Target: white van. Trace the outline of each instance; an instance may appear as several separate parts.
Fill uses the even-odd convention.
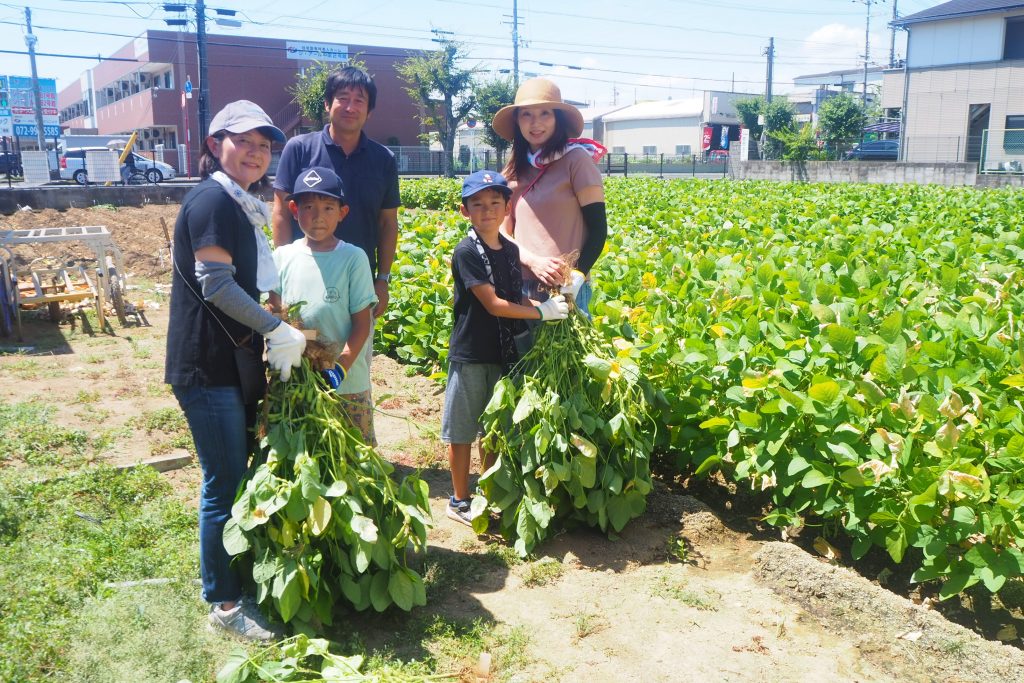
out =
[[[73,180],[79,184],[85,184],[89,181],[84,158],[87,151],[108,151],[108,147],[80,147],[66,149],[60,159],[60,178],[67,180]],[[144,171],[148,182],[157,183],[167,179],[173,179],[176,174],[175,169],[168,164],[153,160],[133,152],[132,157],[137,168]]]

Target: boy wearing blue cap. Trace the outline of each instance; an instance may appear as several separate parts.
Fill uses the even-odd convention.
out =
[[[348,212],[341,181],[332,168],[314,167],[299,173],[287,206],[301,228],[305,238],[277,248],[273,255],[281,278],[278,293],[284,305],[305,301],[299,312],[304,327],[317,330],[322,340],[341,349],[335,368],[325,374],[335,391],[342,395],[345,410],[368,444],[376,446],[373,422],[373,406],[367,356],[363,351],[371,336],[371,309],[377,303],[368,257],[363,250],[336,237],[335,231]]]
[[[522,320],[554,320],[567,318],[568,306],[563,295],[555,296],[540,304],[522,297],[522,275],[518,249],[515,244],[500,234],[499,229],[508,213],[511,190],[502,174],[490,171],[479,171],[468,176],[463,183],[461,212],[472,224],[467,236],[456,245],[452,259],[454,287],[454,323],[449,348],[449,367],[442,423],[442,440],[449,445],[449,460],[453,489],[445,514],[454,520],[471,526],[469,479],[472,445],[482,433],[479,420],[499,378],[519,360],[514,337],[525,328]],[[494,455],[481,450],[482,472],[494,463]]]

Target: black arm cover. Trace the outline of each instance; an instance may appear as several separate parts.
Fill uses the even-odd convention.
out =
[[[605,202],[595,202],[581,207],[582,216],[587,229],[586,237],[576,267],[587,276],[601,254],[606,242],[608,230],[605,206]]]

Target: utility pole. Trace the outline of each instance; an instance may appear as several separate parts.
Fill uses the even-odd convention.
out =
[[[32,32],[31,19],[31,12],[30,8],[26,7],[25,12],[27,32],[25,38],[29,53],[30,59],[33,95],[34,99],[34,111],[36,123],[37,135],[37,141],[40,151],[46,151],[41,98],[35,53],[35,46],[38,39]]]
[[[893,0],[893,5],[892,22],[890,25],[890,40],[889,63],[889,68],[895,68],[896,64],[895,55],[895,40],[896,30],[895,23],[898,19],[898,12],[897,10],[898,0]]]
[[[513,0],[513,7],[512,15],[502,15],[506,18],[511,20],[502,23],[511,23],[512,31],[513,55],[513,67],[512,71],[514,88],[518,90],[519,80],[519,52],[520,42],[519,33],[518,0]]]
[[[863,57],[864,59],[862,97],[862,107],[867,108],[867,91],[868,69],[870,54],[870,28],[871,6],[876,0],[859,0],[866,5],[865,49]]]
[[[512,28],[513,48],[514,88],[518,90],[519,80],[519,46],[518,23],[518,4],[517,0],[513,0],[513,24]]]
[[[196,30],[199,70],[198,120],[200,142],[206,139],[209,116],[209,93],[205,15],[205,5],[204,0],[196,0],[195,8],[196,16]]]
[[[774,60],[774,37],[770,37],[769,41],[769,45],[763,53],[767,58],[766,89],[766,102],[771,104],[772,98],[773,64]]]

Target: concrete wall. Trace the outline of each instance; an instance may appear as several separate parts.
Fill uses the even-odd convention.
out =
[[[740,180],[766,180],[808,182],[853,182],[875,184],[908,183],[956,186],[977,184],[977,165],[973,163],[909,163],[887,162],[807,162],[803,163],[779,161],[735,161],[729,164],[729,178]]]
[[[117,206],[140,206],[151,203],[158,204],[179,204],[193,185],[176,184],[172,185],[117,187],[89,186],[73,187],[65,186],[0,189],[0,214],[11,214],[26,206],[36,210],[47,208],[61,210],[107,204]]]

